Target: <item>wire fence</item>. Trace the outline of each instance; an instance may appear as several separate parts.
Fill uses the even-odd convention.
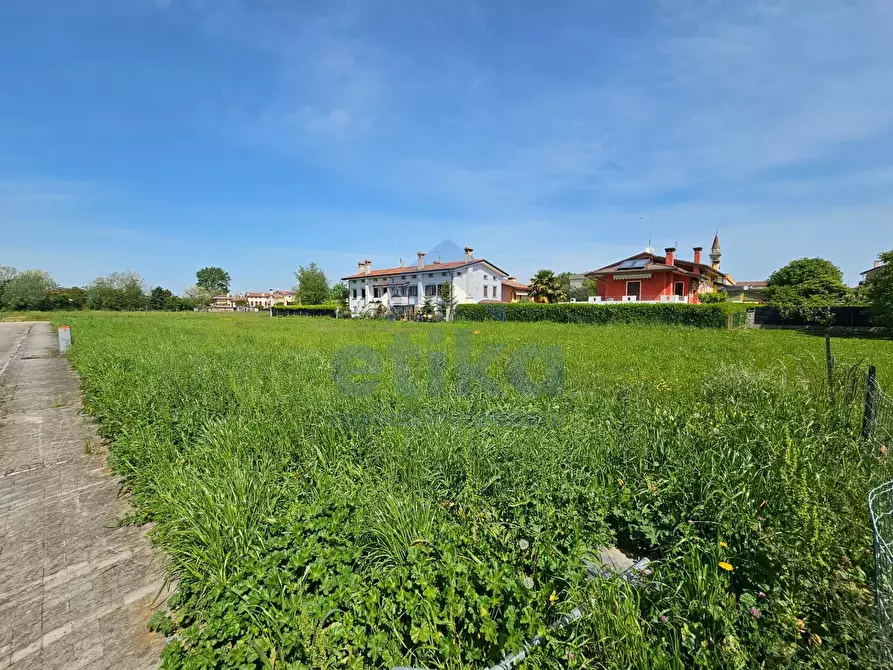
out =
[[[893,397],[883,391],[874,376],[870,376],[867,393],[866,408],[867,433],[871,441],[875,443],[882,449],[893,447]]]
[[[893,661],[893,480],[872,490],[869,494],[869,508],[874,539],[876,620],[879,657],[884,665]],[[884,455],[893,444],[893,398],[881,389],[872,369],[869,374],[866,395],[863,434],[872,448],[878,448]]]

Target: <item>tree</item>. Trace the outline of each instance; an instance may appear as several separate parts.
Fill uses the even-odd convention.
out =
[[[295,288],[296,296],[300,304],[307,305],[318,305],[326,303],[330,295],[329,285],[324,272],[315,262],[311,262],[309,266],[300,266],[298,272],[294,273],[298,283]]]
[[[445,281],[439,288],[440,303],[437,307],[438,313],[446,320],[450,319],[456,302],[452,285],[449,281]]]
[[[132,271],[114,272],[94,280],[87,288],[87,305],[91,310],[131,311],[144,309],[147,305],[146,286],[144,281],[140,275]]]
[[[156,286],[151,292],[148,299],[148,306],[149,310],[162,311],[169,309],[169,300],[174,297],[173,293],[171,291],[160,286]]]
[[[572,291],[571,282],[572,273],[568,272],[562,272],[557,275],[559,280],[562,292],[566,295],[570,297]]]
[[[435,314],[436,308],[432,296],[426,295],[420,308],[420,314],[424,317],[430,317]]]
[[[4,287],[19,274],[15,267],[7,266],[0,266],[0,308],[3,308],[3,295]]]
[[[71,287],[69,288],[59,288],[50,291],[47,297],[48,309],[59,310],[80,310],[85,308],[87,303],[87,291],[80,287]]]
[[[330,294],[330,299],[337,303],[343,310],[348,309],[349,291],[348,285],[343,282],[338,282],[333,285]]]
[[[541,269],[530,280],[530,284],[532,288],[531,296],[535,302],[544,302],[551,303],[561,301],[566,297],[561,288],[561,282],[558,276],[555,275],[553,271],[546,269]]]
[[[207,307],[212,302],[215,292],[211,289],[196,285],[185,288],[183,294],[185,299],[189,301],[192,306],[199,307]]]
[[[208,290],[214,295],[219,294],[228,294],[229,288],[231,282],[230,275],[220,267],[210,266],[201,269],[196,272],[197,286]]]
[[[16,274],[3,283],[2,296],[2,308],[9,310],[37,310],[49,308],[49,293],[58,287],[50,274],[42,270],[28,270]]]
[[[767,301],[773,305],[835,305],[843,301],[850,291],[843,282],[842,272],[831,262],[820,258],[806,258],[793,261],[770,275],[766,291]]]
[[[874,270],[864,285],[864,292],[871,305],[871,310],[875,322],[882,326],[893,327],[893,250],[879,254],[879,258],[884,264]]]

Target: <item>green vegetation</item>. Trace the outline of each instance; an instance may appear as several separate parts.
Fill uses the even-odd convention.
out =
[[[349,312],[344,312],[344,308],[338,304],[331,303],[315,305],[311,304],[305,305],[301,304],[279,305],[274,306],[278,310],[282,310],[308,316],[327,316],[336,317],[340,308],[342,316],[349,316]]]
[[[714,292],[703,293],[698,295],[698,299],[701,304],[715,304],[728,302],[728,294],[724,291],[716,291]]]
[[[212,266],[202,268],[196,272],[196,286],[205,289],[213,295],[228,293],[231,280],[229,273],[219,267]]]
[[[329,300],[331,292],[325,273],[314,261],[307,266],[301,265],[295,275],[297,284],[294,288],[298,302],[307,305],[315,305],[324,303]]]
[[[531,297],[535,302],[554,303],[559,302],[566,299],[566,295],[563,290],[560,277],[556,275],[552,270],[546,269],[541,269],[530,279],[531,293]]]
[[[169,573],[180,580],[170,623],[153,618],[152,628],[176,634],[163,655],[168,668],[231,667],[487,667],[537,633],[547,639],[525,664],[533,668],[872,668],[871,538],[865,500],[869,487],[893,476],[885,456],[860,445],[857,393],[843,393],[848,362],[873,361],[883,383],[893,377],[893,350],[886,341],[847,339],[834,342],[840,377],[832,405],[826,387],[822,339],[796,333],[612,325],[600,328],[550,323],[417,324],[205,314],[110,315],[81,313],[63,316],[74,330],[73,362],[82,377],[86,404],[110,442],[111,465],[124,476],[139,518],[156,522],[151,538],[166,552]],[[530,344],[560,345],[564,357],[562,396],[522,396],[506,382],[511,354]],[[583,558],[606,543],[655,559],[645,588],[584,578]],[[454,393],[458,344],[469,344],[477,360],[491,344],[502,346],[488,369],[502,393],[495,397],[474,384],[462,396]],[[346,345],[368,347],[367,395],[352,395],[338,388],[331,361]],[[560,633],[548,625],[581,603],[591,604],[584,617]],[[535,360],[530,375],[545,374]]]
[[[819,258],[803,258],[791,262],[771,275],[769,279],[766,294],[769,304],[776,305],[837,305],[842,303],[851,292],[843,282],[843,275],[839,268],[830,261]]]
[[[879,325],[893,328],[893,250],[879,254],[879,258],[885,265],[876,269],[869,280],[864,285],[864,294],[866,299],[872,306],[872,312],[875,322]]]
[[[694,305],[678,303],[658,303],[650,304],[628,303],[608,304],[574,303],[547,304],[539,303],[512,303],[503,305],[473,304],[461,304],[455,309],[456,320],[475,321],[486,321],[490,320],[524,322],[552,321],[562,323],[611,324],[628,324],[679,325],[709,328],[726,328],[728,323],[728,314],[747,311],[747,304],[729,303],[706,305]]]

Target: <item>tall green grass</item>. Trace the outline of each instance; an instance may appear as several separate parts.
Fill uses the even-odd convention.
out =
[[[836,341],[838,401],[829,401],[821,339],[788,332],[727,332],[674,328],[548,324],[477,324],[471,339],[475,351],[492,342],[504,346],[493,374],[504,382],[504,361],[520,345],[559,344],[564,356],[564,393],[559,397],[522,397],[503,382],[503,395],[403,396],[386,361],[382,385],[368,397],[341,394],[332,378],[332,357],[344,345],[364,345],[385,354],[398,333],[420,352],[409,364],[408,377],[423,387],[429,354],[441,352],[447,381],[456,373],[452,345],[461,326],[210,315],[79,315],[63,316],[74,328],[73,362],[82,376],[86,405],[111,443],[111,464],[124,477],[140,520],[150,520],[178,592],[172,604],[176,635],[165,651],[166,667],[488,667],[538,633],[547,640],[527,661],[529,668],[868,667],[872,665],[871,537],[864,498],[870,488],[893,474],[884,457],[863,447],[858,438],[858,407],[845,364],[877,363],[881,379],[893,374],[893,352],[886,341]],[[584,559],[606,543],[655,559],[643,587],[586,579]],[[560,633],[548,624],[581,603],[589,604],[585,617]]]

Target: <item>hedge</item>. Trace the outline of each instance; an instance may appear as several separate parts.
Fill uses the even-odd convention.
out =
[[[455,320],[472,321],[482,321],[493,320],[527,322],[550,321],[567,323],[606,324],[618,323],[629,324],[660,324],[693,326],[708,328],[727,328],[728,314],[747,310],[743,304],[729,303],[693,305],[681,303],[629,303],[607,304],[577,303],[509,303],[505,304],[463,304],[456,306]]]
[[[276,305],[272,307],[273,316],[314,316],[335,317],[338,309],[340,305],[334,304],[325,304],[323,305]]]

